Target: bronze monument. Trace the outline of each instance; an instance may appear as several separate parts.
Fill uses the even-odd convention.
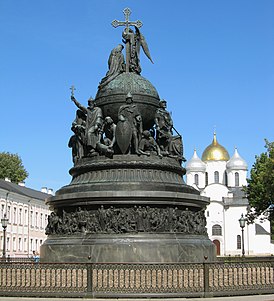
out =
[[[50,216],[46,230],[48,238],[41,248],[41,261],[60,262],[183,262],[200,262],[207,258],[214,261],[215,255],[214,246],[207,236],[204,212],[209,199],[200,196],[198,191],[184,183],[183,176],[186,170],[181,166],[184,161],[182,136],[175,130],[171,116],[166,108],[166,100],[160,100],[157,90],[148,80],[141,76],[140,49],[142,48],[148,59],[152,61],[146,40],[140,31],[141,21],[129,21],[130,9],[124,9],[125,21],[112,21],[113,27],[125,26],[122,35],[122,42],[111,51],[108,62],[109,69],[104,78],[100,81],[95,99],[89,99],[87,108],[76,100],[73,86],[71,99],[77,107],[76,117],[71,126],[73,134],[69,141],[74,165],[70,170],[72,178],[71,183],[58,190],[55,195],[46,200],[53,212]]]

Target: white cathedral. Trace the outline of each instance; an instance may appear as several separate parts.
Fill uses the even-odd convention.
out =
[[[252,224],[245,223],[245,227],[241,229],[239,221],[242,215],[245,217],[248,206],[248,200],[242,190],[243,186],[247,185],[247,174],[248,166],[244,159],[241,158],[236,148],[231,159],[228,152],[223,146],[218,143],[215,132],[214,134],[213,141],[204,151],[200,160],[195,149],[192,158],[186,164],[186,183],[199,190],[201,195],[210,198],[210,203],[206,209],[205,213],[207,221],[207,229],[209,237],[216,246],[217,255],[226,256],[241,256],[243,251],[246,256],[266,256],[274,253],[274,249],[271,243],[270,224],[268,220],[257,220]]]

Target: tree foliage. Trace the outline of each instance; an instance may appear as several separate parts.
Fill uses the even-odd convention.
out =
[[[249,222],[253,222],[255,218],[259,217],[261,214],[265,214],[266,217],[273,221],[274,215],[274,142],[270,142],[267,140],[265,140],[266,146],[265,144],[266,151],[260,155],[255,157],[255,162],[252,167],[250,174],[250,178],[247,180],[248,184],[245,190],[246,191],[250,206],[250,209],[248,215]]]
[[[21,158],[17,155],[19,154],[12,154],[8,152],[1,152],[0,155],[0,179],[3,179],[8,178],[13,182],[18,184],[18,183],[23,181],[28,177],[28,173],[24,167]]]

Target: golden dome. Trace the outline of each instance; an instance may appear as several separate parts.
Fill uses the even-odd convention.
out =
[[[227,151],[223,146],[218,143],[216,137],[216,133],[214,133],[213,141],[212,142],[204,151],[202,155],[202,161],[227,161],[230,159],[229,155]]]

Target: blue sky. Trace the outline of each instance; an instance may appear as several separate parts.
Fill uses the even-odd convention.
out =
[[[273,120],[274,106],[274,0],[174,0],[170,1],[74,0],[1,0],[0,5],[0,36],[1,40],[0,72],[1,110],[0,150],[19,154],[29,175],[25,185],[38,190],[43,186],[56,190],[70,182],[68,171],[72,166],[71,152],[67,144],[72,133],[70,127],[75,115],[76,108],[70,100],[70,87],[73,83],[76,88],[75,95],[80,102],[86,105],[88,97],[96,95],[98,83],[107,71],[107,61],[111,49],[121,42],[121,28],[114,28],[110,25],[113,19],[124,20],[123,9],[128,6],[132,11],[131,20],[140,19],[143,23],[141,30],[148,43],[154,64],[141,56],[142,73],[156,88],[160,96],[168,101],[168,110],[172,112],[175,127],[183,136],[186,159],[190,159],[196,146],[199,157],[212,140],[214,128],[216,128],[217,138],[232,156],[235,146],[251,168],[256,155],[264,151],[264,138],[274,141],[274,124]]]

